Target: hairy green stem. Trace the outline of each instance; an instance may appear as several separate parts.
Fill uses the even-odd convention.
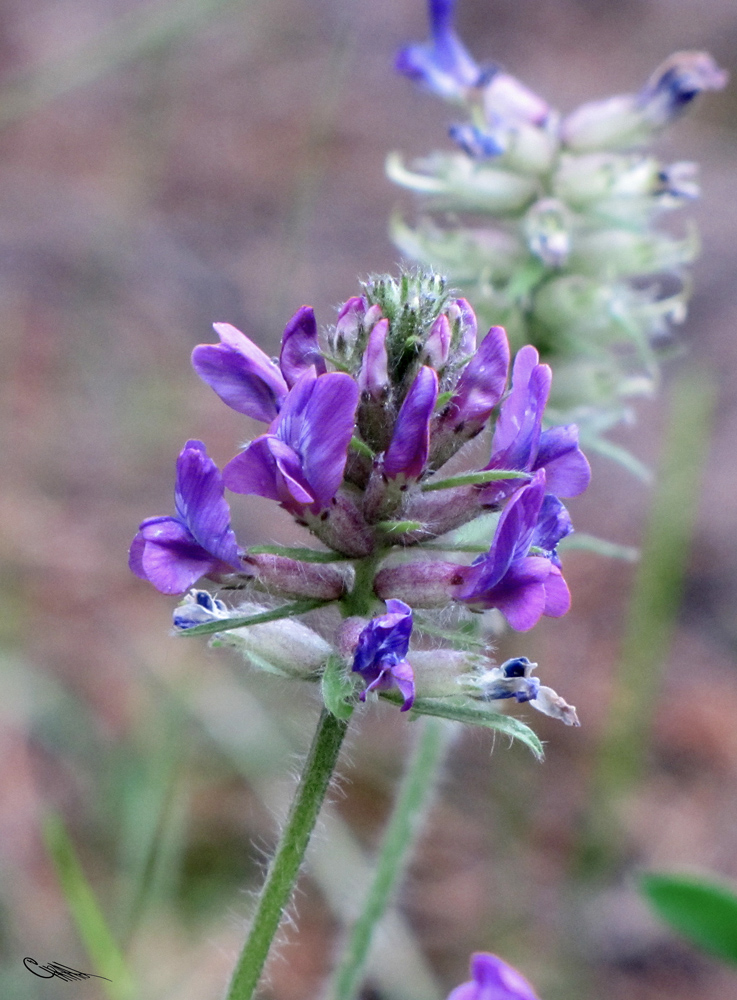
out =
[[[425,718],[420,724],[420,736],[412,759],[403,779],[392,815],[383,840],[373,880],[363,905],[361,913],[350,932],[340,965],[329,988],[328,1000],[353,1000],[358,995],[375,927],[384,914],[416,840],[444,752],[449,743],[450,727],[440,720]]]
[[[226,1000],[252,1000],[272,943],[278,929],[285,908],[288,904],[321,806],[335,768],[347,726],[347,720],[340,720],[323,709],[292,806],[258,901],[250,932],[235,969]]]

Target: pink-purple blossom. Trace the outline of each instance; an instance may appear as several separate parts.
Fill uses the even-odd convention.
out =
[[[472,955],[470,966],[472,980],[457,987],[449,995],[447,1000],[539,1000],[531,985],[518,971],[498,957],[489,953],[481,952]]]
[[[387,612],[371,620],[360,633],[353,660],[353,671],[361,674],[367,685],[360,697],[365,702],[366,692],[398,689],[404,700],[401,711],[410,710],[414,700],[414,677],[412,668],[406,658],[413,626],[412,609],[401,600],[390,599],[386,601]]]
[[[230,461],[223,470],[225,485],[234,492],[259,495],[275,500],[298,517],[308,508],[314,515],[328,508],[342,481],[348,448],[353,432],[359,389],[353,378],[343,373],[330,373],[317,377],[314,368],[309,368],[290,390],[268,432],[252,441],[242,453]]]
[[[550,390],[552,374],[548,365],[540,364],[537,350],[529,345],[519,351],[514,362],[511,391],[501,406],[492,442],[491,458],[485,469],[511,469],[530,472],[545,468],[548,491],[558,496],[568,497],[577,496],[587,488],[591,476],[589,464],[578,444],[578,430],[575,424],[554,427],[542,432],[542,422]],[[483,490],[484,501],[489,503],[510,493],[518,484],[510,480],[491,484]]]
[[[530,484],[519,490],[506,506],[501,516],[488,553],[480,557],[470,566],[459,569],[460,582],[453,587],[453,598],[478,610],[498,608],[513,628],[519,631],[527,631],[537,623],[542,615],[559,618],[570,609],[570,594],[559,566],[546,555],[530,555],[530,548],[537,542],[544,541],[546,551],[554,552],[558,540],[555,536],[555,529],[546,519],[540,529],[540,517],[546,492],[545,472],[539,469]],[[567,524],[559,526],[566,533]]]
[[[142,522],[130,548],[129,567],[136,575],[150,582],[164,594],[183,594],[202,576],[216,578],[241,569],[241,552],[230,524],[230,510],[224,498],[223,478],[216,464],[208,457],[205,446],[200,440],[189,440],[177,459],[175,499],[176,515],[147,518]]]

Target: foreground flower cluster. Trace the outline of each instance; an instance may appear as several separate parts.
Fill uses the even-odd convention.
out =
[[[516,631],[530,630],[543,615],[559,617],[569,610],[570,596],[555,549],[573,529],[562,498],[577,496],[588,486],[590,471],[574,426],[544,426],[552,374],[532,346],[519,351],[510,370],[510,349],[504,329],[494,326],[478,341],[476,318],[467,301],[450,296],[443,278],[421,273],[371,280],[341,308],[336,324],[320,339],[313,309],[303,306],[285,327],[278,360],[272,360],[241,332],[226,323],[214,325],[220,342],[194,348],[193,368],[227,405],[267,426],[220,471],[200,441],[189,440],[177,460],[175,515],[145,519],[130,549],[130,568],[165,594],[184,594],[204,576],[232,590],[249,588],[249,601],[232,610],[205,591],[193,590],[174,614],[177,629],[217,632],[217,641],[238,646],[253,662],[287,675],[322,680],[326,700],[335,712],[346,712],[369,692],[382,692],[408,708],[488,723],[496,704],[514,698],[575,725],[575,711],[530,674],[534,666],[523,657],[498,666],[491,659],[483,612],[495,608]],[[323,543],[324,549],[241,548],[232,529],[224,489],[273,499]],[[419,631],[445,640],[442,648],[410,650],[416,612],[426,610]],[[484,456],[471,471],[464,471],[461,450],[492,424],[490,444],[473,446],[473,456]],[[339,622],[323,613],[318,628],[308,627],[294,615],[332,604],[341,610]],[[261,602],[250,601],[251,592],[261,592]],[[454,476],[443,469],[453,458]]]
[[[533,343],[556,364],[556,407],[569,412],[579,407],[579,423],[589,407],[596,408],[583,430],[591,440],[603,424],[621,417],[623,399],[650,390],[657,376],[659,353],[672,342],[671,324],[684,320],[689,287],[685,267],[698,253],[698,240],[692,228],[678,238],[656,226],[663,214],[686,205],[699,196],[697,165],[691,162],[661,163],[645,148],[688,109],[702,92],[722,89],[728,76],[706,52],[678,52],[657,68],[640,92],[587,103],[565,116],[497,65],[478,66],[455,33],[452,21],[455,0],[429,0],[431,41],[406,47],[398,56],[397,70],[460,109],[462,121],[449,129],[456,152],[436,152],[408,168],[396,154],[387,161],[390,179],[417,193],[420,218],[414,227],[397,217],[392,225],[395,242],[409,258],[440,269],[466,293],[481,317],[505,324],[514,345]]]

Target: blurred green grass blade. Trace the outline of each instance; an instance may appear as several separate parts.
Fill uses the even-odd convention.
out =
[[[56,870],[66,902],[77,930],[97,974],[104,977],[99,982],[111,1000],[133,1000],[135,993],[133,980],[90,885],[83,871],[70,838],[59,815],[51,815],[45,820],[43,833],[46,848]]]
[[[619,559],[628,562],[638,562],[640,558],[640,552],[637,548],[616,543],[585,533],[575,532],[562,539],[558,546],[558,551],[562,553],[575,550],[588,551],[606,558]]]
[[[737,964],[737,894],[726,886],[703,878],[657,874],[646,874],[640,881],[641,891],[658,917],[672,929],[686,938],[695,945],[732,964]]]
[[[254,6],[254,0],[161,0],[155,3],[148,3],[124,16],[96,37],[78,46],[69,53],[31,68],[0,86],[0,129],[33,113],[55,99],[92,82],[130,61],[155,52],[193,31],[219,11],[229,8]]]
[[[692,532],[700,490],[701,472],[707,454],[715,392],[713,382],[703,374],[691,372],[674,381],[670,393],[669,422],[631,599],[628,621],[609,717],[600,757],[600,782],[610,791],[629,785],[639,775],[647,745],[662,666],[666,661],[680,606]]]

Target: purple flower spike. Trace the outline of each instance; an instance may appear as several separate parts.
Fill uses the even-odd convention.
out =
[[[514,363],[511,392],[501,407],[492,443],[492,455],[486,469],[512,469],[531,472],[546,469],[548,491],[566,497],[577,496],[587,488],[591,474],[588,462],[578,446],[578,430],[576,425],[558,426],[542,432],[542,420],[550,389],[552,376],[549,366],[538,363],[538,354],[535,348],[529,345],[519,351]],[[483,489],[484,502],[490,503],[510,492],[518,484],[511,480],[505,483],[494,483]]]
[[[287,383],[277,365],[245,335],[230,324],[217,322],[214,327],[221,340],[220,345],[197,345],[192,354],[192,363],[196,372],[218,395],[230,407],[255,419],[270,423],[275,418],[288,391]]]
[[[481,71],[456,34],[452,23],[455,0],[429,0],[429,8],[431,32],[431,42],[411,45],[398,52],[396,63],[397,71],[411,78],[430,91],[448,99],[458,100],[463,98],[467,89],[478,85],[482,77]]]
[[[498,957],[489,953],[475,953],[471,959],[471,969],[472,981],[463,984],[452,991],[446,1000],[539,1000],[532,986],[518,971]]]
[[[268,433],[257,438],[223,469],[224,482],[233,492],[259,495],[278,501],[289,511],[299,516],[308,507],[316,514],[329,506],[342,480],[348,447],[353,431],[359,392],[356,382],[346,373],[330,373],[318,378],[311,367],[298,381],[290,391],[277,418],[273,422]]]
[[[542,540],[547,551],[552,551],[562,535],[555,537],[555,529],[548,517],[549,512],[543,512],[544,523],[538,530],[546,490],[545,473],[540,469],[530,484],[518,491],[502,513],[489,552],[478,559],[470,566],[461,569],[462,582],[454,588],[453,598],[480,610],[497,607],[516,631],[527,631],[537,623],[542,615],[560,617],[570,609],[570,594],[559,567],[549,558],[528,555],[531,545]],[[568,533],[566,524],[561,517],[557,524],[564,533]]]
[[[389,324],[387,319],[383,319],[374,325],[369,335],[358,378],[358,384],[361,391],[367,393],[374,399],[381,399],[385,394],[389,383],[388,368],[388,358],[386,346],[386,340],[389,330]]]
[[[189,440],[180,454],[177,462],[176,485],[176,516],[152,517],[142,522],[130,548],[129,567],[140,578],[148,580],[164,594],[182,594],[203,576],[215,577],[241,569],[240,550],[230,524],[230,511],[223,495],[223,478],[215,463],[209,458],[201,441]]]
[[[288,322],[283,334],[280,357],[280,369],[290,390],[298,380],[310,367],[314,367],[318,376],[326,373],[326,365],[319,348],[317,326],[313,309],[308,306],[302,306]]]
[[[463,372],[441,423],[443,428],[464,429],[466,437],[470,437],[482,429],[491,412],[503,395],[507,381],[510,357],[510,350],[505,330],[501,327],[492,327]]]
[[[360,633],[353,661],[353,671],[360,673],[367,683],[366,689],[360,696],[364,702],[368,691],[379,691],[397,688],[404,699],[401,711],[410,710],[414,700],[414,677],[412,669],[406,658],[413,625],[411,608],[401,600],[389,599],[386,603],[387,613],[374,618]]]
[[[391,479],[403,474],[407,479],[417,479],[423,472],[427,463],[429,448],[430,422],[437,399],[438,389],[438,379],[435,371],[424,365],[418,373],[399,411],[390,443],[384,457],[384,472]]]

